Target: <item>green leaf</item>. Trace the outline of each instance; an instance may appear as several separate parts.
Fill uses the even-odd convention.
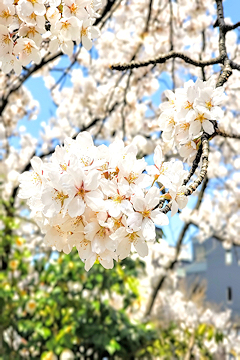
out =
[[[43,337],[44,341],[45,340],[51,336],[51,331],[50,329],[45,327],[41,327],[41,328],[36,329],[36,332]]]
[[[117,351],[121,349],[121,347],[119,343],[114,339],[111,339],[109,343],[105,348],[108,352],[111,356],[112,355]]]
[[[201,337],[205,332],[207,327],[206,324],[203,323],[199,325],[198,329],[198,333]]]

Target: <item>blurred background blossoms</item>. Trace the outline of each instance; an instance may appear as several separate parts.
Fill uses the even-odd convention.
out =
[[[230,309],[240,305],[238,282],[240,233],[240,110],[240,71],[239,1],[235,0],[27,0],[0,0],[0,355],[0,360],[121,360],[149,359],[164,360],[230,360],[240,356],[240,321]],[[198,277],[208,268],[213,275],[212,292],[223,290],[217,305],[207,301],[209,289],[206,281],[191,282],[189,287],[186,267]],[[222,264],[212,257],[219,250]]]

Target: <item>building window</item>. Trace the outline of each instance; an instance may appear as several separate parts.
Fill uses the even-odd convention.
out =
[[[232,253],[231,249],[229,249],[225,251],[225,264],[227,265],[231,265],[232,263]]]
[[[236,334],[238,338],[240,335],[240,327],[238,325],[236,328]]]
[[[195,259],[197,262],[201,262],[205,261],[205,249],[203,245],[198,245],[197,247],[196,245],[195,252]]]
[[[232,288],[231,287],[227,287],[227,300],[228,302],[232,302]]]

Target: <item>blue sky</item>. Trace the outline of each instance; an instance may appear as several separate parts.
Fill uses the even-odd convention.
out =
[[[19,126],[21,125],[25,125],[27,129],[34,137],[38,138],[40,126],[41,121],[48,121],[49,118],[55,114],[56,107],[51,100],[50,92],[44,85],[44,80],[40,77],[35,77],[29,79],[25,84],[32,94],[34,98],[39,101],[41,110],[36,121],[28,121],[24,119],[19,122]],[[182,228],[183,224],[178,218],[177,214],[170,223],[170,225],[163,228],[163,232],[164,231],[169,243],[174,244],[175,243]],[[234,23],[240,20],[240,0],[224,0],[224,11],[225,17],[230,17]],[[161,92],[167,88],[161,82],[160,89],[154,97],[159,101]],[[190,207],[193,207],[196,201],[196,197],[192,196],[189,200]],[[190,238],[193,233],[194,233],[195,229],[191,228],[186,239],[188,243]],[[66,56],[65,59],[61,60],[61,64],[66,66],[69,64],[69,60]],[[55,76],[60,77],[59,73],[54,73]],[[66,84],[70,86],[70,82],[68,79]]]
[[[240,21],[240,0],[225,0],[223,4],[224,8],[224,15],[225,17],[229,17],[231,18],[233,23]]]

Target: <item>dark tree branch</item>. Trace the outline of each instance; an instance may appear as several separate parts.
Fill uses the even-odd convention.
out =
[[[230,65],[232,69],[239,70],[240,72],[240,64],[235,63],[234,61],[230,60]]]
[[[29,77],[34,73],[40,69],[44,66],[57,58],[62,55],[63,55],[61,51],[60,51],[55,54],[50,56],[48,55],[44,58],[42,60],[38,65],[36,64],[32,65],[27,71],[25,74],[20,76],[16,85],[13,84],[13,85],[7,93],[1,100],[0,105],[0,117],[8,103],[8,100],[11,94],[18,90]]]
[[[104,21],[105,19],[103,18],[107,17],[108,19],[108,13],[111,13],[113,7],[116,2],[115,0],[108,0],[102,12],[100,17],[95,20],[94,25],[95,26],[97,26],[102,20]]]
[[[148,303],[145,313],[145,317],[147,317],[150,315],[154,305],[157,295],[159,291],[162,287],[167,277],[167,273],[163,274],[165,275],[160,275],[160,277],[157,286],[154,288]],[[170,261],[168,265],[165,268],[166,271],[172,270],[177,261],[181,248],[183,242],[184,236],[186,232],[189,227],[189,223],[186,223],[179,236],[176,246],[175,254],[174,259]]]
[[[194,160],[190,171],[186,179],[184,179],[183,184],[184,185],[186,185],[194,174],[199,164],[201,158],[202,152],[202,144],[200,144],[197,154]]]
[[[202,46],[201,53],[199,59],[202,60],[202,55],[205,50],[206,45],[206,41],[205,30],[203,30],[202,33]],[[204,81],[206,81],[205,70],[203,66],[201,69],[202,75],[203,82]]]
[[[169,24],[170,30],[169,38],[170,46],[170,51],[173,51],[174,49],[173,32],[173,15],[172,0],[169,0],[170,14],[170,20]],[[172,62],[171,72],[172,82],[172,89],[175,90],[175,60],[173,57]]]
[[[219,28],[219,52],[220,56],[223,60],[223,68],[217,82],[216,87],[222,86],[228,79],[231,75],[232,74],[232,70],[228,56],[226,46],[226,28],[223,9],[222,0],[216,0],[217,10],[217,24]]]
[[[203,181],[207,173],[208,164],[209,148],[209,138],[210,136],[208,134],[204,133],[201,138],[202,150],[202,163],[200,173],[196,180],[185,190],[184,195],[187,196],[191,195],[199,186]],[[172,202],[171,200],[165,207],[160,210],[160,211],[165,214],[167,213],[171,210]],[[199,155],[197,154],[197,156],[201,156]],[[195,172],[196,168],[195,171],[193,168],[194,172]],[[196,166],[195,164],[194,167]]]
[[[179,58],[183,60],[186,63],[193,65],[197,67],[203,67],[216,64],[222,63],[222,58],[219,56],[215,58],[209,60],[205,60],[205,61],[191,59],[190,57],[183,53],[174,51],[170,51],[170,52],[166,54],[162,54],[159,56],[142,62],[138,61],[133,61],[128,63],[122,64],[115,64],[110,67],[114,70],[118,70],[122,71],[124,70],[142,67],[147,66],[151,64],[165,63],[167,60],[175,58]]]
[[[198,187],[201,184],[207,173],[208,166],[209,146],[209,137],[208,135],[204,133],[202,136],[201,140],[202,144],[202,164],[199,176],[198,177],[187,189],[185,192],[185,195],[188,196],[192,194]]]
[[[77,61],[78,56],[80,53],[82,47],[80,46],[76,53],[74,55],[73,59],[68,67],[64,70],[62,74],[56,82],[51,88],[50,91],[53,91],[57,86],[57,85],[61,83],[64,78],[65,78]]]
[[[147,66],[151,64],[159,64],[164,63],[171,58],[173,61],[173,70],[174,68],[174,58],[181,58],[184,62],[194,66],[202,68],[202,74],[204,81],[205,79],[204,67],[216,64],[222,64],[223,66],[221,73],[217,82],[216,87],[222,86],[228,79],[232,73],[232,69],[240,70],[240,66],[228,58],[226,46],[226,33],[236,28],[240,25],[240,21],[234,25],[226,25],[225,23],[223,9],[222,0],[216,0],[217,10],[217,20],[214,25],[215,27],[219,26],[219,55],[218,57],[203,61],[203,60],[196,61],[183,53],[173,51],[173,29],[172,25],[171,16],[170,17],[170,41],[171,45],[170,52],[166,54],[161,54],[160,56],[144,61],[133,61],[134,59],[128,63],[120,64],[114,64],[110,67],[114,70],[118,70],[122,71],[124,70],[137,68]],[[205,35],[203,31],[203,40],[202,51],[204,50],[205,44]],[[169,0],[170,8],[170,16],[171,14],[171,0]]]
[[[145,26],[144,32],[147,32],[149,28],[149,25],[151,17],[152,8],[153,0],[150,0],[149,5],[149,9],[147,18]]]
[[[152,310],[158,293],[159,291],[162,287],[168,275],[167,274],[168,271],[173,269],[175,264],[178,262],[178,257],[180,253],[182,244],[185,237],[186,233],[190,226],[191,225],[196,225],[191,222],[186,222],[180,234],[179,235],[178,240],[176,246],[175,256],[174,257],[165,268],[166,272],[165,274],[160,276],[157,286],[154,288],[145,313],[145,317],[151,316],[150,315]],[[197,210],[199,209],[203,199],[208,183],[208,179],[206,176],[203,182],[201,189],[199,193],[197,202],[193,210]]]
[[[202,185],[201,189],[199,193],[198,200],[194,209],[197,210],[199,210],[200,206],[202,202],[203,197],[206,189],[209,182],[209,181],[208,177],[205,177],[202,183]]]
[[[231,25],[229,25],[225,24],[225,30],[226,32],[231,31],[235,29],[240,26],[240,21],[235,24]]]
[[[202,164],[200,173],[198,177],[193,183],[193,184],[189,186],[185,193],[186,196],[191,195],[202,182],[205,176],[206,176],[208,165],[209,146],[208,139],[208,137],[205,133],[202,137]]]
[[[10,86],[10,88],[6,95],[1,99],[0,104],[0,117],[8,103],[9,96],[20,88],[25,82],[29,77],[39,70],[44,66],[54,60],[63,55],[62,51],[58,51],[58,52],[52,55],[49,54],[44,57],[40,63],[41,64],[33,64],[30,68],[26,68],[25,70],[25,74],[21,75],[18,79],[16,85],[15,83]],[[97,18],[94,24],[96,27],[107,15],[107,20],[108,18],[108,12],[111,15],[112,8],[116,2],[115,0],[108,0],[106,5],[103,10],[99,18]]]
[[[216,135],[221,136],[227,138],[231,138],[240,140],[240,134],[227,134],[219,130],[217,130],[214,134],[213,136],[218,136]]]
[[[127,104],[127,100],[126,98],[130,83],[131,76],[132,74],[132,70],[131,70],[128,75],[127,82],[124,92],[123,104],[122,105],[121,111],[122,123],[122,128],[123,134],[122,138],[124,142],[126,135],[126,121],[124,111],[125,107]]]

